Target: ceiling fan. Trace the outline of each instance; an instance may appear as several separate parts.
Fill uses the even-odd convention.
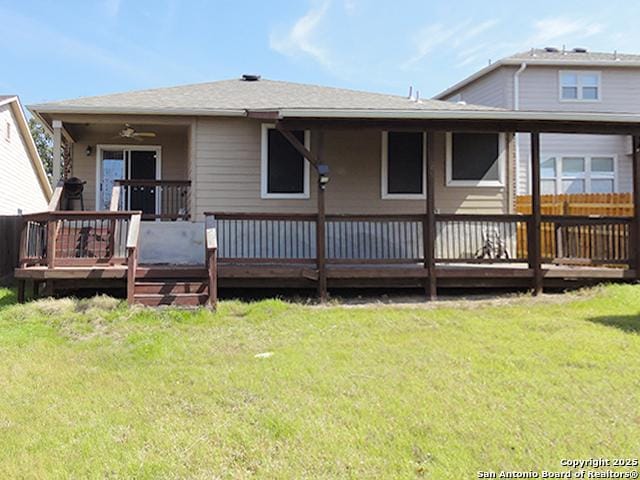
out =
[[[152,138],[156,137],[156,133],[152,132],[137,132],[130,124],[125,124],[124,128],[118,132],[117,138],[133,139],[141,141],[145,138]]]

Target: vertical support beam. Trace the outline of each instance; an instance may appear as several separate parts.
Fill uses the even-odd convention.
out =
[[[632,164],[633,186],[633,204],[634,208],[633,231],[630,236],[629,254],[634,260],[634,267],[636,271],[636,280],[640,280],[640,151],[640,139],[635,134],[632,138]]]
[[[540,186],[540,136],[539,132],[531,132],[531,171],[532,211],[531,220],[528,225],[529,232],[529,248],[528,254],[529,268],[533,270],[533,279],[532,292],[535,296],[542,292],[543,284],[541,258],[541,209]]]
[[[325,302],[328,296],[327,287],[326,260],[326,249],[325,240],[326,236],[325,232],[326,228],[325,193],[326,185],[321,182],[321,177],[320,172],[317,172],[318,181],[317,184],[317,217],[316,232],[317,238],[316,242],[317,252],[318,280],[318,295],[321,302]],[[318,150],[317,158],[322,159],[323,141],[323,132],[320,131],[317,138]]]
[[[52,185],[56,185],[62,177],[61,167],[62,151],[62,121],[58,120],[53,120],[52,124],[53,130],[53,138],[52,181]]]
[[[427,131],[425,144],[426,168],[425,174],[426,178],[426,214],[423,223],[423,239],[424,261],[424,267],[428,272],[428,276],[425,280],[425,289],[427,300],[435,300],[437,296],[436,269],[435,268],[435,235],[436,231],[435,208],[435,178],[433,157],[431,154],[431,148],[433,141],[433,134]]]

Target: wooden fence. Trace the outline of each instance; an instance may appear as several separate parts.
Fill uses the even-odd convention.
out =
[[[610,193],[592,194],[575,194],[541,195],[541,214],[546,215],[556,216],[607,217],[634,217],[632,193]],[[629,228],[611,227],[613,229],[604,236],[599,232],[588,235],[580,235],[578,239],[566,237],[563,242],[579,242],[571,248],[577,252],[591,252],[595,244],[610,242],[614,245],[627,245],[629,241]],[[541,247],[543,259],[557,259],[558,251],[556,243],[560,240],[558,235],[567,235],[568,229],[564,232],[559,231],[555,224],[544,221],[541,227]],[[517,196],[516,203],[516,212],[520,214],[531,214],[531,195]],[[599,242],[600,237],[607,238],[607,242]],[[579,229],[582,227],[573,226],[573,230]],[[625,255],[630,256],[630,252],[625,252]],[[584,224],[582,228],[588,228]]]
[[[0,280],[10,277],[18,263],[20,239],[20,233],[22,229],[22,217],[18,216],[0,216]]]
[[[541,213],[544,215],[565,215],[588,216],[594,215],[601,216],[613,216],[632,217],[634,213],[633,208],[632,193],[611,193],[595,194],[577,194],[541,195]],[[516,212],[522,214],[531,214],[531,195],[517,196],[516,203]]]

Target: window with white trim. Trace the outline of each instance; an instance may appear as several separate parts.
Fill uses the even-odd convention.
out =
[[[426,190],[426,134],[422,132],[386,132],[382,133],[382,199],[424,199]]]
[[[601,81],[601,76],[599,72],[560,71],[560,100],[565,101],[599,101],[600,97],[601,89],[600,85]]]
[[[576,156],[548,156],[541,164],[541,194],[600,193],[612,193],[616,191],[616,176],[615,172],[616,156],[596,156],[574,155]]]
[[[304,199],[309,198],[309,163],[273,125],[262,125],[261,172],[261,197],[277,199]],[[310,148],[310,131],[297,130],[291,132],[306,148]]]
[[[504,134],[492,133],[469,133],[456,132],[447,134],[446,155],[447,186],[500,187],[504,186],[504,174],[505,138]]]

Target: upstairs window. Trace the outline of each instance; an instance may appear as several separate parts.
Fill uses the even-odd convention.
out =
[[[599,101],[601,92],[600,82],[601,77],[599,72],[588,72],[566,71],[560,71],[560,99],[563,101]]]
[[[421,132],[383,132],[382,137],[382,199],[424,199],[426,188],[425,166],[426,160],[426,135]]]
[[[261,179],[261,198],[286,199],[304,199],[309,198],[309,163],[274,126],[268,125],[262,125]],[[300,130],[291,133],[309,149],[309,132]]]
[[[447,186],[475,186],[498,187],[504,186],[503,178],[505,141],[503,134],[491,133],[447,133]]]
[[[541,194],[605,193],[611,193],[616,192],[615,156],[550,156],[541,163]]]

